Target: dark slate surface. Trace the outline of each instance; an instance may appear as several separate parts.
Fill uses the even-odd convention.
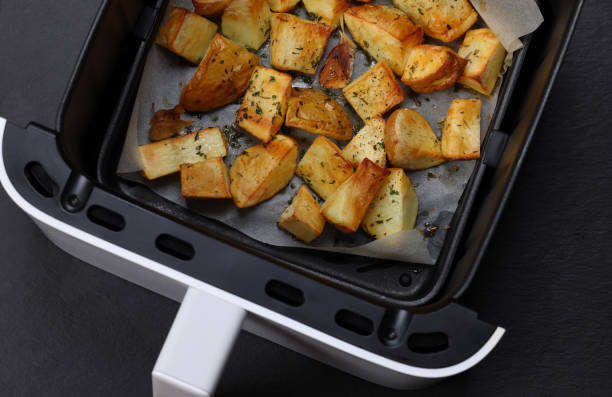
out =
[[[465,304],[478,310],[484,318],[508,328],[508,332],[496,350],[475,369],[421,392],[399,392],[378,387],[245,333],[241,335],[219,387],[218,396],[256,395],[267,396],[425,396],[610,395],[612,388],[612,168],[612,78],[612,37],[606,24],[612,19],[612,3],[588,2],[549,103],[499,227],[473,285],[463,300]],[[0,299],[0,396],[150,396],[150,371],[179,305],[78,261],[55,248],[1,192],[0,209],[2,216]]]

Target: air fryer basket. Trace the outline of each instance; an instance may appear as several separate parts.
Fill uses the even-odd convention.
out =
[[[17,190],[40,210],[54,217],[129,250],[383,356],[431,368],[444,367],[467,357],[490,336],[494,327],[477,319],[474,313],[452,302],[469,284],[495,226],[536,126],[567,45],[582,1],[540,1],[545,22],[515,57],[514,64],[506,74],[499,102],[479,160],[453,219],[438,262],[433,266],[269,246],[250,239],[234,229],[165,200],[141,185],[119,179],[114,173],[147,52],[152,43],[167,1],[143,1],[130,4],[109,0],[100,11],[62,107],[55,133],[30,123],[25,129],[7,123],[2,150],[8,175]],[[435,354],[424,354],[417,348],[396,348],[410,343],[409,335],[432,333],[439,330],[449,337]]]

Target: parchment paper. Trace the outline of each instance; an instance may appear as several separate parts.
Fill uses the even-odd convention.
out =
[[[362,231],[347,235],[341,233],[328,223],[323,234],[308,246],[277,227],[278,219],[302,183],[296,175],[288,186],[270,199],[252,208],[239,209],[229,200],[198,199],[185,200],[180,193],[180,182],[177,174],[148,182],[137,172],[140,168],[137,146],[150,143],[148,137],[149,121],[156,110],[171,108],[178,103],[182,88],[195,72],[196,66],[190,64],[163,48],[153,45],[148,55],[117,172],[121,177],[145,184],[158,194],[174,202],[222,222],[261,242],[277,246],[309,248],[433,265],[437,259],[454,212],[475,165],[475,161],[450,162],[427,170],[407,173],[415,185],[419,201],[419,212],[415,229],[402,232],[374,241]],[[441,131],[435,127],[445,116],[453,98],[482,98],[481,135],[483,140],[497,101],[499,82],[493,94],[487,97],[458,88],[421,95],[415,100],[409,89],[405,87],[406,101],[399,106],[413,108],[426,118],[439,136]],[[214,126],[232,126],[241,101],[239,101],[214,111],[198,114],[186,114],[181,118],[195,121],[190,130]],[[242,149],[260,143],[246,132],[231,132],[229,138],[229,152],[225,160],[229,167]],[[302,154],[317,135],[285,127],[279,132],[294,137],[299,143]],[[355,58],[354,79],[374,65],[362,51],[358,51]],[[310,77],[294,74],[293,87],[318,87],[318,76]],[[342,96],[340,90],[334,90],[338,101],[345,107],[354,125],[364,125]],[[267,42],[258,52],[263,65],[269,66],[269,50]],[[330,37],[325,56],[337,44],[339,36],[336,32]],[[191,1],[175,0],[170,4],[191,9]],[[423,231],[432,226],[438,228],[432,237],[426,238]],[[296,11],[301,17],[307,18],[305,10],[301,6]],[[378,0],[379,4],[391,4],[390,0]],[[449,44],[456,49],[461,42]],[[346,142],[337,142],[342,149]]]

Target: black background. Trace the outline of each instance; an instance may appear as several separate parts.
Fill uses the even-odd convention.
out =
[[[242,333],[218,388],[218,396],[252,395],[279,396],[346,395],[355,396],[423,396],[610,395],[612,391],[612,159],[612,35],[608,24],[612,19],[612,3],[606,0],[586,3],[579,25],[512,195],[479,272],[462,303],[479,311],[481,317],[509,330],[497,348],[482,363],[470,371],[420,392],[396,391],[378,387],[246,333]],[[150,373],[179,305],[74,259],[53,246],[18,208],[0,190],[0,396],[150,396]]]

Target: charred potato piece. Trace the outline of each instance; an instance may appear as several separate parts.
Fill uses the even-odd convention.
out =
[[[215,158],[213,159],[208,159],[192,164],[183,164],[180,167],[181,191],[182,196],[188,198],[231,198],[228,169],[222,158]]]
[[[152,141],[156,141],[169,138],[175,135],[188,125],[192,124],[192,121],[182,120],[180,119],[180,115],[184,113],[184,109],[179,104],[172,109],[165,109],[159,110],[154,114],[150,120],[149,139]]]
[[[396,75],[401,76],[404,71],[406,60],[413,47],[421,43],[423,36],[423,30],[419,27],[415,26],[405,14],[394,7],[375,4],[369,4],[351,8],[345,12],[344,17],[346,25],[349,29],[354,40],[369,54],[378,61],[385,60]]]
[[[291,10],[296,7],[300,0],[268,0],[271,10],[275,12],[287,12]]]
[[[363,128],[358,132],[342,151],[343,156],[356,168],[366,157],[379,166],[384,168],[386,165],[386,154],[384,142],[385,128],[385,119],[377,117],[367,122]]]
[[[240,208],[250,207],[268,199],[284,188],[292,178],[295,172],[298,152],[298,145],[292,138],[282,135],[276,135],[272,141],[267,144],[263,143],[246,149],[235,160],[230,169],[230,191],[235,204]]]
[[[428,123],[419,113],[412,109],[403,108],[395,111],[388,120],[385,130],[385,137],[384,141],[389,161],[393,166],[411,170],[419,170],[429,168],[441,164],[444,160],[441,151],[440,142]]]
[[[415,223],[418,211],[418,198],[413,183],[405,173],[403,169],[397,168],[389,169],[390,173],[384,180],[374,199],[370,205],[362,222],[362,229],[377,239],[402,231],[414,228]]]
[[[462,75],[458,78],[458,83],[470,88],[485,95],[490,95],[495,85],[502,68],[506,54],[506,52],[499,40],[491,30],[486,29],[477,29],[468,31],[465,36],[464,40],[458,51],[459,55],[467,60],[467,64]]]
[[[217,30],[217,25],[206,19],[183,8],[176,7],[172,9],[166,25],[161,28],[157,38],[156,43],[193,63],[198,64],[207,50]]]
[[[269,142],[271,139],[282,127],[287,109],[287,105],[291,92],[291,85],[292,79],[290,75],[282,73],[270,68],[259,66],[254,71],[251,79],[241,107],[238,112],[236,120],[237,125],[264,142]]]
[[[478,13],[473,9],[468,0],[393,0],[393,4],[408,15],[416,24],[422,27],[427,35],[445,42],[451,42],[457,39],[461,36],[478,20]]]
[[[325,135],[337,140],[346,140],[350,139],[353,133],[352,128],[352,124],[343,107],[336,101],[321,91],[316,89],[294,88],[292,96],[289,100],[285,125],[289,127],[295,127],[312,133]]]
[[[404,94],[400,85],[385,60],[382,60],[343,89],[343,95],[357,113],[364,121],[368,121],[373,117],[380,116],[404,100]]]
[[[215,16],[221,14],[225,9],[230,4],[232,0],[192,0],[193,5],[195,13],[204,16]]]
[[[340,40],[336,46],[330,51],[319,73],[319,82],[322,86],[333,90],[346,87],[351,80],[353,73],[353,65],[355,61],[355,51],[357,48],[353,42],[344,32],[340,32]]]
[[[271,22],[270,62],[273,67],[282,70],[293,70],[308,74],[315,74],[317,66],[324,52],[330,33],[329,27],[318,23],[301,19],[291,14],[281,13],[273,13]]]
[[[223,12],[221,25],[223,34],[232,40],[246,47],[257,50],[268,38],[270,30],[270,21],[271,13],[267,0],[233,0]]]
[[[447,159],[452,160],[475,159],[480,157],[480,116],[482,103],[480,99],[454,99],[445,118],[441,142],[442,155]]]
[[[299,163],[297,169],[296,174],[302,178],[308,186],[316,192],[321,198],[326,199],[347,179],[352,175],[354,171],[352,165],[343,157],[339,148],[332,142],[324,136],[320,136],[316,138]]]
[[[206,159],[226,156],[227,152],[227,147],[224,136],[218,127],[214,127],[201,130],[185,135],[160,141],[138,147],[141,158],[142,173],[147,179],[151,180],[180,171],[180,164],[188,164],[200,162]]]
[[[346,233],[351,233],[357,231],[369,207],[385,177],[389,174],[389,171],[378,166],[366,158],[359,166],[354,174],[343,183],[325,202],[321,208],[321,213],[325,219],[336,227],[340,231]]]
[[[320,213],[320,207],[313,196],[303,184],[299,189],[297,193],[293,198],[290,204],[282,214],[279,221],[278,226],[287,231],[300,240],[309,243],[322,233],[325,225],[325,220]]]
[[[402,82],[410,87],[416,92],[425,93],[439,90],[443,90],[453,85],[462,73],[466,63],[466,61],[449,48],[443,46],[429,45],[419,45],[413,49],[407,60],[406,67],[402,78]]]
[[[343,12],[349,8],[349,0],[303,0],[303,3],[306,9],[316,22],[322,23],[328,26],[333,30],[339,26]]]
[[[244,92],[255,67],[259,65],[260,61],[256,54],[251,53],[245,48],[218,34],[213,39],[194,75],[182,90],[180,103],[186,110],[200,112],[214,109],[232,102],[241,96]]]

